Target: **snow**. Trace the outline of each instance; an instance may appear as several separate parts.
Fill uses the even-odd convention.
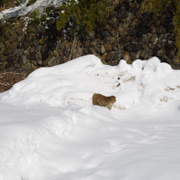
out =
[[[5,18],[3,19],[7,20],[13,17],[26,15],[27,14],[30,12],[31,12],[37,9],[43,9],[49,6],[53,6],[56,7],[60,6],[63,1],[61,0],[36,0],[36,2],[28,6],[27,5],[29,1],[30,0],[26,0],[25,3],[20,4],[19,6],[7,9],[1,12],[0,13],[0,19]]]
[[[180,93],[180,71],[171,69],[169,65],[165,63],[161,63],[159,59],[154,57],[146,61],[137,60],[131,65],[126,64],[126,61],[121,60],[118,66],[103,65],[99,59],[93,55],[87,55],[60,65],[52,67],[41,68],[33,72],[24,80],[14,85],[10,90],[0,94],[0,180],[58,180],[62,179],[69,180],[148,180],[165,180],[180,179],[180,175],[179,171],[180,165]],[[92,105],[92,97],[93,93],[100,93],[108,96],[112,95],[116,96],[117,101],[113,106],[111,111],[105,107],[95,106]]]

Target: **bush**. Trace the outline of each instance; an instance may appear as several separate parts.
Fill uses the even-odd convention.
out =
[[[16,6],[20,6],[18,5],[22,4],[26,2],[26,0],[15,0],[14,2]]]
[[[35,3],[37,0],[29,0],[28,4],[26,5],[29,6]]]
[[[92,31],[97,25],[101,24],[105,21],[108,14],[107,8],[108,4],[113,0],[83,0],[79,1],[75,0],[68,0],[63,3],[59,9],[60,9],[59,17],[56,23],[56,26],[58,30],[60,30],[64,29],[66,25],[68,25],[73,33],[83,34],[84,33],[88,33]]]
[[[38,9],[34,11],[30,14],[30,23],[37,25],[40,24],[46,24],[47,20],[47,13],[43,11],[45,10],[40,9]]]
[[[9,0],[2,0],[3,2],[3,4],[5,4],[9,3]]]

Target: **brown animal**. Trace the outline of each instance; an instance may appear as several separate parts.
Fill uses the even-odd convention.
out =
[[[111,96],[107,97],[103,95],[99,94],[94,94],[92,98],[93,105],[105,106],[106,107],[110,110],[111,110],[112,106],[116,101],[116,97],[115,96]]]

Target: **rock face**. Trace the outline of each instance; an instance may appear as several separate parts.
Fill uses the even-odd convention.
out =
[[[40,24],[38,25],[31,24],[26,27],[21,18],[14,19],[5,24],[0,23],[0,72],[9,69],[21,72],[25,71],[26,72],[31,71],[42,66],[51,66],[63,63],[80,56],[88,54],[94,54],[101,58],[104,63],[112,65],[117,65],[121,59],[125,59],[123,55],[125,50],[128,54],[132,61],[136,59],[148,59],[153,56],[159,57],[162,61],[170,64],[175,68],[180,68],[180,65],[173,65],[173,58],[176,56],[177,50],[175,43],[175,38],[173,32],[173,26],[172,22],[173,14],[171,9],[165,12],[163,16],[159,17],[154,17],[150,14],[139,14],[139,4],[137,0],[132,1],[117,1],[105,26],[100,26],[83,39],[80,39],[76,37],[66,37],[56,30],[56,22],[54,17],[51,18],[47,24],[48,28]]]

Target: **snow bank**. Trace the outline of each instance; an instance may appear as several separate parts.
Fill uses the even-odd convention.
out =
[[[91,105],[93,93],[100,93],[106,95],[115,95],[117,98],[117,103],[113,106],[117,109],[128,109],[140,106],[145,106],[148,108],[159,108],[172,102],[179,101],[180,93],[180,84],[179,82],[180,72],[172,70],[168,64],[164,63],[160,63],[159,59],[155,57],[147,61],[135,60],[132,65],[128,65],[125,60],[121,60],[119,65],[114,67],[102,64],[99,58],[92,55],[88,55],[74,60],[64,64],[46,68],[40,68],[29,75],[28,78],[13,86],[11,90],[1,95],[1,101],[18,105],[33,105],[34,103],[45,104],[55,107],[64,107],[70,104],[77,104],[81,106],[87,105]]]
[[[8,91],[0,94],[0,180],[58,180],[62,179],[69,180],[103,180],[107,179],[118,180],[142,180],[146,179],[161,180],[165,180],[180,179],[179,169],[180,165],[180,144],[179,140],[180,136],[180,83],[179,79],[180,75],[180,71],[176,70],[172,70],[168,64],[162,63],[155,57],[147,61],[136,60],[132,65],[128,65],[124,60],[121,60],[119,65],[114,67],[102,64],[100,60],[94,55],[88,55],[54,67],[41,68],[33,72],[24,80],[16,84]],[[105,95],[114,95],[118,98],[111,111],[104,107],[96,106],[92,106],[92,97],[93,93],[101,93]]]

